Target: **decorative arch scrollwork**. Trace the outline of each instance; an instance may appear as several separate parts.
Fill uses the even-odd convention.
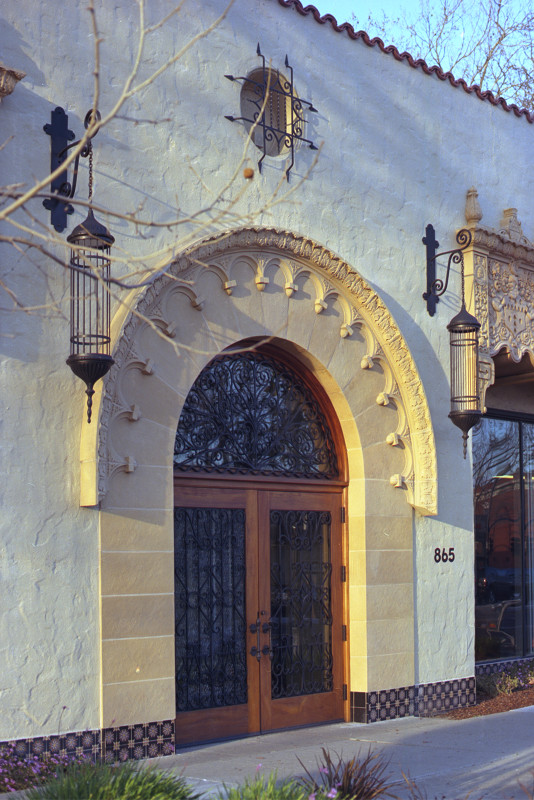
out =
[[[362,340],[364,349],[357,361],[346,363],[341,380],[360,373],[365,385],[376,386],[377,378],[384,380],[375,402],[381,407],[392,407],[398,412],[390,430],[383,434],[384,447],[393,447],[390,461],[395,463],[394,474],[388,476],[391,485],[405,491],[407,502],[423,514],[437,514],[437,483],[435,442],[428,404],[417,368],[400,330],[381,298],[354,269],[332,252],[308,238],[271,228],[245,228],[213,236],[189,248],[144,292],[118,332],[113,354],[115,362],[103,385],[103,395],[97,399],[99,417],[98,442],[87,424],[82,426],[82,505],[91,505],[105,499],[116,472],[133,473],[143,465],[134,428],[145,420],[163,420],[167,431],[174,412],[178,418],[189,390],[205,364],[225,347],[243,338],[243,330],[235,326],[234,305],[245,295],[253,305],[258,299],[258,314],[246,317],[252,327],[246,335],[275,337],[287,326],[292,308],[298,308],[307,331],[327,325],[333,335],[332,320],[336,320],[338,341]],[[209,297],[205,307],[200,296],[205,289],[203,277],[213,272],[222,288],[220,298]],[[180,292],[188,298],[193,315],[186,325],[175,309]],[[198,329],[206,338],[206,352],[196,349],[193,333]],[[143,331],[156,331],[157,344],[147,350]],[[244,265],[252,269],[250,282],[242,285]],[[174,351],[171,372],[166,347]],[[194,359],[184,358],[184,352],[196,352]],[[306,293],[300,288],[306,279],[310,288]],[[200,367],[191,375],[193,360]],[[405,465],[399,470],[401,453]],[[124,430],[125,420],[133,429]],[[334,303],[337,311],[331,314]]]

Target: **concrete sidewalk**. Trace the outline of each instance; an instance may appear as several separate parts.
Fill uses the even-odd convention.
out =
[[[156,760],[162,768],[180,772],[197,788],[212,797],[225,786],[234,786],[256,775],[258,768],[265,775],[276,769],[280,778],[297,776],[303,772],[297,756],[309,770],[316,769],[316,758],[323,746],[349,758],[356,753],[381,752],[390,761],[389,772],[393,780],[398,781],[394,791],[403,799],[410,796],[402,777],[402,771],[416,782],[422,798],[445,800],[463,800],[469,795],[470,800],[527,800],[528,795],[518,786],[520,781],[532,791],[534,784],[534,707],[498,714],[457,721],[443,718],[410,718],[367,725],[345,723],[288,731],[192,748],[180,748],[176,755]]]

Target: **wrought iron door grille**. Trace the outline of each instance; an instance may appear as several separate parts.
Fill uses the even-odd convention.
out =
[[[245,511],[241,509],[197,508],[176,508],[174,515],[175,527],[175,633],[176,663],[176,706],[178,712],[188,711],[247,703],[245,589],[246,575],[245,552]]]
[[[287,152],[289,156],[289,164],[286,169],[287,181],[294,163],[295,146],[300,143],[308,144],[309,149],[318,150],[311,140],[304,137],[304,106],[310,112],[317,112],[312,103],[297,96],[294,89],[293,68],[285,56],[285,66],[289,73],[289,78],[268,66],[258,44],[257,55],[262,59],[262,66],[247,76],[224,75],[230,80],[241,84],[241,106],[242,116],[236,117],[228,114],[225,118],[232,122],[242,120],[254,143],[263,153],[258,162],[260,173],[265,156],[279,155]]]
[[[337,458],[333,440],[324,415],[308,387],[287,367],[271,358],[255,353],[223,355],[209,363],[196,380],[185,401],[178,425],[174,454],[175,469],[200,471],[316,478],[336,478],[338,474]]]
[[[271,582],[271,691],[273,699],[333,691],[331,587],[330,535],[332,517],[328,511],[286,511],[272,510],[270,514]]]

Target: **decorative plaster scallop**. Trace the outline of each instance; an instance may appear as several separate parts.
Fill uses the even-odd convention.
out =
[[[352,336],[357,326],[366,341],[367,352],[361,363],[362,370],[372,370],[377,362],[384,373],[384,388],[376,399],[379,406],[393,405],[399,413],[397,426],[383,443],[405,450],[404,472],[391,477],[392,485],[405,489],[408,502],[423,514],[437,514],[436,451],[430,415],[423,387],[414,362],[400,331],[382,300],[363,278],[338,256],[310,239],[290,232],[263,228],[246,228],[231,232],[222,237],[218,234],[184,251],[169,268],[168,274],[159,277],[144,293],[127,319],[114,351],[115,363],[105,381],[105,391],[101,404],[97,466],[98,478],[98,500],[107,494],[109,477],[118,470],[131,471],[136,468],[133,456],[122,456],[113,451],[110,433],[115,417],[127,415],[133,422],[140,413],[148,415],[148,408],[132,409],[132,402],[124,397],[120,386],[124,370],[139,369],[147,376],[154,373],[154,366],[136,352],[138,335],[142,326],[149,325],[163,334],[166,341],[176,336],[176,322],[165,315],[170,294],[180,292],[188,297],[192,307],[199,312],[199,325],[206,325],[204,302],[197,294],[195,284],[207,269],[218,275],[222,287],[232,304],[238,283],[233,277],[233,265],[245,262],[251,266],[251,285],[264,294],[271,291],[271,278],[264,273],[274,265],[283,275],[282,288],[290,305],[300,296],[297,280],[300,274],[306,276],[316,292],[311,300],[315,314],[324,314],[336,300],[342,313],[330,312],[341,319],[339,334],[342,340]],[[175,337],[177,374],[180,370],[179,355],[185,344]],[[212,354],[205,352],[195,360],[208,362]],[[248,300],[255,301],[242,287]],[[93,502],[97,502],[96,485]],[[221,304],[226,302],[221,294]]]

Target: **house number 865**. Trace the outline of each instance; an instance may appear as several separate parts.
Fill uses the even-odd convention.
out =
[[[437,547],[434,552],[434,561],[437,563],[444,562],[442,563],[451,562],[455,561],[454,547],[449,547],[447,552],[446,548],[439,549],[441,548]]]

